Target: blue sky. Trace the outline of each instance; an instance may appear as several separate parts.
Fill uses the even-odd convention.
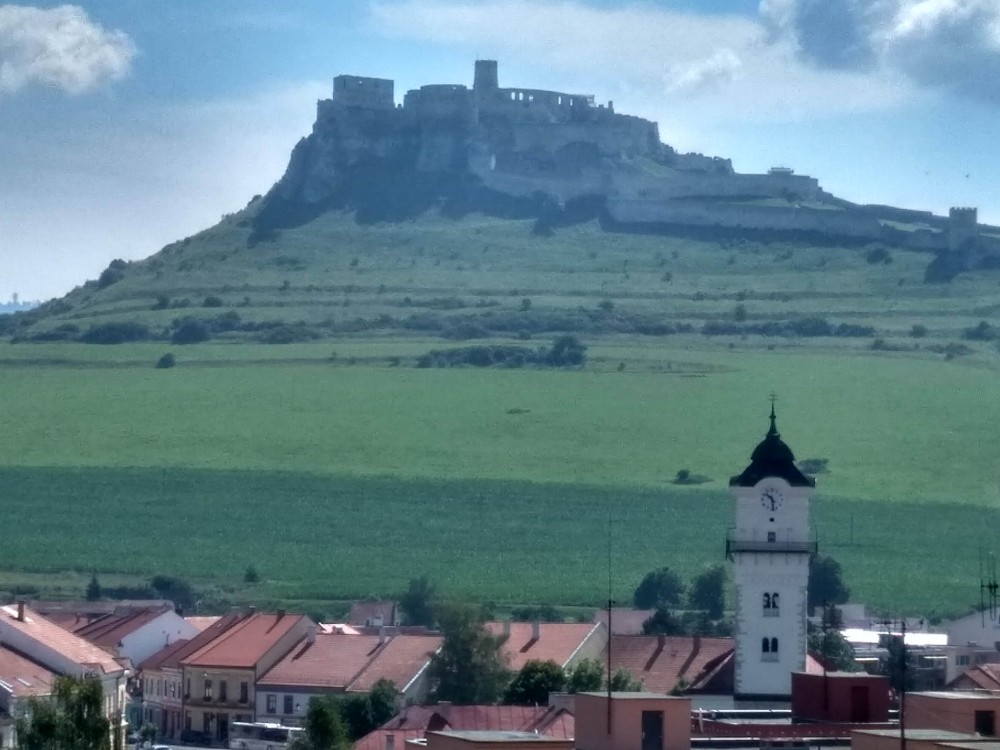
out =
[[[0,298],[49,298],[95,276],[114,258],[145,258],[167,243],[205,228],[265,190],[281,175],[293,144],[310,130],[317,98],[328,97],[333,75],[351,73],[395,78],[397,95],[428,82],[471,83],[473,59],[498,58],[502,84],[587,92],[625,112],[658,120],[662,139],[680,150],[730,157],[740,172],[785,165],[818,178],[826,189],[848,199],[943,211],[951,205],[978,205],[982,221],[1000,224],[1000,4],[995,0],[561,0],[204,0],[97,0],[77,4],[0,4]]]

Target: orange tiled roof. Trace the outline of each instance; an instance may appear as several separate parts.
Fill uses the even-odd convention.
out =
[[[431,657],[440,647],[443,641],[442,636],[414,635],[399,635],[390,639],[348,687],[350,691],[369,692],[379,679],[391,680],[399,691],[404,690],[426,667]]]
[[[641,635],[646,621],[655,614],[655,610],[641,610],[618,608],[612,608],[611,632],[616,635]],[[608,615],[607,610],[596,610],[593,621],[607,625]]]
[[[220,620],[220,616],[192,616],[183,618],[187,622],[196,628],[200,631],[203,631]]]
[[[386,737],[391,735],[394,740],[394,747],[403,750],[408,740],[424,738],[425,734],[423,730],[392,730],[376,729],[357,741],[354,745],[354,750],[385,750]]]
[[[641,680],[646,691],[668,693],[682,677],[689,683],[694,683],[709,665],[720,656],[734,649],[734,641],[730,638],[709,638],[645,635],[613,635],[611,639],[611,666],[612,672],[625,668],[635,679]]]
[[[949,687],[954,687],[960,685],[964,688],[971,687],[977,689],[993,691],[1000,691],[1000,664],[984,664],[970,668],[953,680]]]
[[[243,617],[238,614],[229,614],[217,619],[214,623],[192,638],[187,640],[179,640],[151,656],[139,665],[140,669],[149,670],[169,668],[178,669],[185,658],[201,649],[222,635],[230,628],[237,624]]]
[[[25,656],[5,646],[0,645],[0,678],[9,688],[14,697],[39,696],[49,695],[57,674]]]
[[[157,609],[147,609],[128,614],[111,614],[100,617],[81,627],[75,628],[73,632],[94,644],[103,648],[111,653],[115,653],[118,646],[124,638],[144,625],[155,620],[167,612],[174,611],[169,607],[162,607]]]
[[[314,642],[310,644],[307,639],[302,640],[282,659],[258,681],[258,685],[298,687],[320,687],[330,689],[345,689],[371,661],[380,647],[380,636],[317,634]]]
[[[18,620],[18,607],[24,605],[7,605],[0,608],[0,620],[5,628],[9,627],[48,647],[73,662],[106,674],[122,671],[122,666],[108,653],[84,639],[60,627],[24,606],[24,620]],[[0,642],[4,641],[0,634]]]
[[[277,642],[291,630],[308,618],[304,615],[285,614],[280,613],[253,613],[243,616],[238,622],[200,649],[181,660],[182,666],[213,667],[253,668]]]
[[[377,618],[381,618],[383,626],[397,625],[397,606],[395,601],[387,601],[366,601],[353,603],[348,616],[347,624],[354,626],[364,626],[370,624]]]
[[[539,637],[534,639],[535,623],[509,622],[510,634],[503,642],[503,649],[509,660],[508,666],[513,670],[520,670],[528,660],[553,661],[561,666],[565,665],[592,633],[603,626],[599,624],[587,623],[538,623]],[[507,622],[487,622],[486,627],[493,635],[503,636]]]
[[[441,704],[425,706],[409,706],[380,728],[384,730],[405,730],[438,731],[448,729],[459,731],[473,730],[516,731],[531,732],[538,728],[540,734],[544,734],[546,728],[556,732],[565,732],[566,724],[557,716],[566,711],[553,707],[490,705],[460,705]]]

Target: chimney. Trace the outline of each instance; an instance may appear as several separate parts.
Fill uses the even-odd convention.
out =
[[[540,639],[541,624],[539,620],[535,620],[532,624],[532,640],[536,641]]]
[[[660,651],[665,647],[665,634],[659,633],[657,639],[657,647]]]
[[[306,643],[310,645],[315,643],[316,638],[317,634],[317,624],[311,624],[307,627],[306,634]]]
[[[504,637],[509,639],[511,632],[511,621],[505,620],[503,622],[503,626],[502,633]],[[1000,648],[997,649],[1000,650]]]
[[[24,601],[17,601],[17,620],[21,622],[25,622],[25,605]]]
[[[378,628],[379,644],[380,646],[385,644],[387,640],[387,628],[383,626]]]
[[[276,613],[277,615],[277,619],[279,620],[285,617],[286,613],[286,609],[278,609]]]
[[[395,741],[394,734],[388,732],[385,736],[385,743],[384,750],[394,750]]]

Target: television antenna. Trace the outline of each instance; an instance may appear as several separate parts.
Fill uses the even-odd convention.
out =
[[[1000,593],[1000,585],[997,580],[996,558],[991,551],[985,560],[981,549],[979,562],[980,570],[980,609],[983,628],[986,623],[986,613],[988,608],[991,623],[996,621],[998,612],[998,593]]]

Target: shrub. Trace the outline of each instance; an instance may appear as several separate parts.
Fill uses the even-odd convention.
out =
[[[171,342],[175,344],[182,345],[200,343],[209,340],[210,336],[209,329],[203,321],[191,318],[186,318],[181,321],[171,336]]]
[[[875,245],[867,249],[865,253],[865,260],[870,264],[876,264],[881,263],[888,264],[892,262],[892,257],[887,249],[880,245]]]
[[[141,324],[132,322],[111,322],[92,327],[79,338],[83,343],[109,345],[144,340],[150,338],[150,333],[147,327]]]
[[[997,329],[985,321],[981,321],[975,326],[964,330],[963,337],[968,340],[985,341],[991,341],[999,337]]]
[[[202,304],[202,307],[209,308],[215,308],[222,307],[224,303],[222,299],[217,296],[211,295],[205,297]]]
[[[260,582],[260,576],[256,567],[252,564],[245,569],[244,578],[244,582],[253,584]]]
[[[910,336],[914,338],[924,338],[927,334],[928,330],[924,325],[916,324],[911,327]]]
[[[170,305],[170,300],[168,296],[160,294],[162,295],[157,295],[156,300],[152,308],[154,310],[160,310],[167,309]]]
[[[320,338],[321,334],[317,331],[304,325],[282,325],[262,332],[257,338],[259,342],[267,344],[287,344],[310,341]]]
[[[166,369],[173,368],[176,364],[176,360],[173,354],[168,352],[159,358],[155,366],[156,369]]]

